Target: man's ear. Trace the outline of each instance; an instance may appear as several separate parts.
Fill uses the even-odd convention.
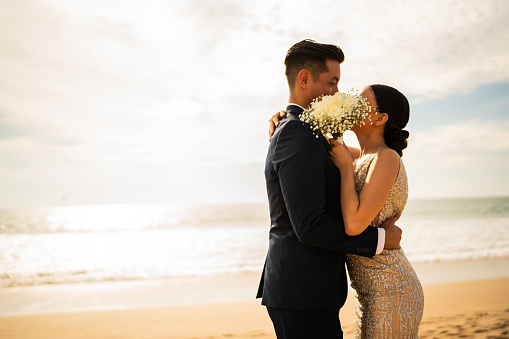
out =
[[[311,74],[308,70],[304,69],[302,69],[298,74],[297,79],[297,83],[301,88],[306,89],[310,83],[311,79]]]

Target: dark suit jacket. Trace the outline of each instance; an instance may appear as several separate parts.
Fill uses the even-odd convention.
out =
[[[353,237],[348,236],[345,231],[341,212],[340,197],[340,173],[329,157],[325,137],[317,138],[308,125],[300,121],[298,116],[303,110],[297,106],[291,105],[287,107],[287,117],[281,121],[272,138],[266,159],[265,173],[271,220],[269,247],[257,297],[262,297],[262,304],[274,308],[301,310],[338,310],[345,303],[347,292],[347,282],[345,264],[345,253],[371,257],[375,255],[378,237],[378,230],[369,226],[361,235]]]

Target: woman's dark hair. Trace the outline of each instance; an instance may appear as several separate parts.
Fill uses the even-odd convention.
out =
[[[344,60],[344,54],[340,47],[330,44],[322,44],[310,39],[306,39],[295,44],[289,49],[286,55],[284,63],[286,67],[286,71],[285,72],[290,88],[293,88],[299,72],[303,69],[307,69],[311,73],[316,82],[321,74],[328,71],[327,62],[329,60],[337,61],[341,64]]]
[[[409,136],[409,132],[403,129],[409,121],[409,102],[405,96],[395,88],[384,85],[376,84],[370,86],[374,94],[377,104],[379,113],[388,113],[388,119],[385,125],[384,133],[384,137],[386,145],[397,152],[402,157],[402,150],[406,148],[408,144],[407,139]]]

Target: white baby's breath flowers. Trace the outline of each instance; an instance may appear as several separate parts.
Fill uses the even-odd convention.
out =
[[[312,102],[310,108],[306,109],[300,116],[300,120],[309,123],[317,137],[328,135],[336,139],[342,136],[345,131],[350,129],[355,126],[363,124],[363,120],[370,114],[371,107],[365,98],[355,94],[353,90],[347,93],[338,92],[333,95],[328,95],[320,97]]]

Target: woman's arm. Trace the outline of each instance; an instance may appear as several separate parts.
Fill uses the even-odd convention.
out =
[[[347,148],[333,141],[330,141],[332,145],[331,158],[339,169],[341,174],[341,204],[346,233],[352,236],[362,233],[376,216],[382,208],[389,195],[398,173],[399,169],[399,155],[391,149],[384,149],[380,150],[371,163],[364,186],[359,195],[356,193],[353,165]]]
[[[273,115],[269,120],[269,143],[274,133],[275,129],[279,124],[279,121],[285,117],[286,116],[286,112],[282,110]]]

